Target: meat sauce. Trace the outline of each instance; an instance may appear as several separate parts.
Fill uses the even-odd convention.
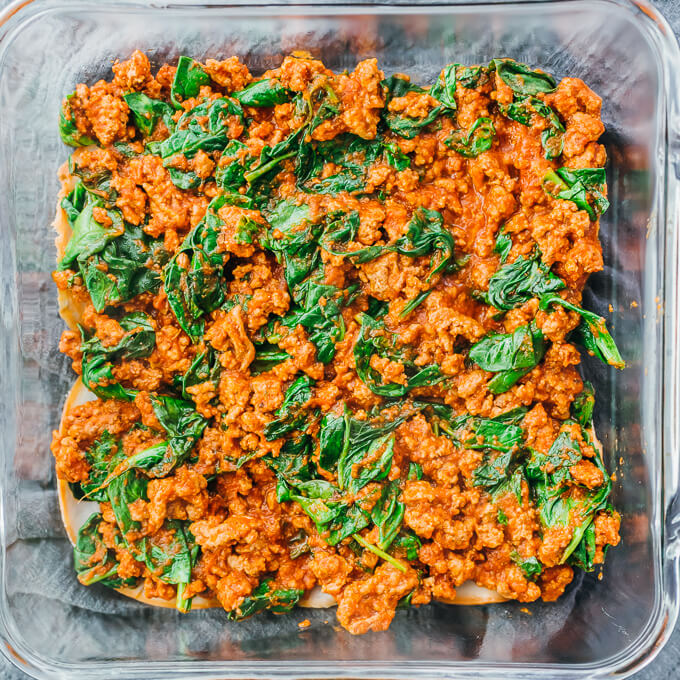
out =
[[[70,408],[52,442],[58,476],[79,496],[100,502],[100,509],[80,531],[74,557],[80,581],[119,587],[143,583],[146,597],[173,599],[186,612],[196,594],[216,599],[233,620],[267,609],[284,612],[317,587],[338,601],[337,620],[353,634],[387,629],[398,608],[452,600],[467,580],[522,602],[558,599],[578,568],[592,571],[619,540],[620,517],[608,502],[611,483],[592,429],[593,390],[579,373],[580,348],[621,369],[624,365],[602,318],[580,307],[587,276],[603,269],[598,217],[607,207],[599,97],[579,79],[553,77],[501,58],[484,67],[448,66],[429,88],[398,74],[387,79],[374,58],[360,62],[351,73],[335,73],[304,53],[285,56],[280,67],[255,78],[237,57],[200,64],[186,57],[153,73],[146,55],[136,51],[129,60],[113,65],[113,80],[81,85],[63,103],[61,138],[76,149],[62,176],[62,209],[72,231],[53,278],[60,292],[82,311],[79,330],[65,330],[60,346],[97,400]]]

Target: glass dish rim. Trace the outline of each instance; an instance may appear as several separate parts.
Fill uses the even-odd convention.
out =
[[[650,524],[658,525],[660,536],[653,541],[658,552],[654,561],[655,578],[664,586],[644,628],[632,642],[613,656],[586,663],[568,665],[484,662],[420,661],[333,661],[332,668],[325,661],[305,661],[303,669],[296,660],[238,661],[179,660],[158,662],[118,661],[116,670],[127,677],[147,678],[160,673],[173,677],[217,678],[364,677],[407,678],[419,673],[441,678],[454,672],[461,677],[489,677],[501,671],[515,677],[597,677],[614,674],[624,678],[649,664],[668,640],[678,617],[680,566],[680,478],[678,405],[680,384],[678,294],[672,286],[672,273],[678,271],[678,242],[680,198],[679,172],[672,169],[680,163],[680,133],[671,123],[680,120],[680,88],[672,86],[672,67],[680,63],[680,52],[675,35],[662,14],[646,0],[470,0],[461,3],[454,0],[357,0],[350,2],[303,0],[234,0],[230,2],[179,0],[13,0],[0,14],[0,76],[4,53],[13,36],[43,15],[69,8],[101,13],[114,9],[152,11],[225,11],[235,15],[272,13],[283,15],[301,10],[308,14],[335,15],[389,13],[398,14],[419,13],[438,14],[465,9],[480,12],[536,5],[551,10],[572,6],[607,6],[636,17],[638,29],[652,44],[661,69],[663,86],[658,97],[661,149],[657,148],[658,189],[653,201],[666,246],[663,266],[665,311],[661,314],[663,346],[661,365],[665,377],[660,387],[663,416],[659,427],[662,470],[654,483],[662,498],[652,509]],[[6,547],[4,489],[0,487],[0,652],[13,664],[33,677],[106,677],[104,662],[65,663],[44,657],[25,644],[6,612],[5,577],[5,553]],[[4,334],[0,336],[0,348],[7,342]]]

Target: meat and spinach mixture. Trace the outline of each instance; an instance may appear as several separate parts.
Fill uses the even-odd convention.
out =
[[[83,585],[140,586],[147,597],[174,600],[186,612],[197,595],[217,601],[234,621],[264,610],[287,612],[315,588],[335,598],[339,623],[354,634],[387,629],[398,608],[455,600],[457,588],[467,580],[522,602],[558,599],[579,569],[592,571],[619,540],[620,516],[608,501],[612,485],[592,429],[594,390],[578,371],[582,350],[619,369],[624,364],[602,317],[581,307],[587,276],[603,268],[598,219],[607,206],[600,99],[580,79],[554,77],[506,58],[481,66],[448,65],[431,84],[417,84],[401,73],[386,77],[374,58],[360,62],[352,72],[335,73],[304,52],[284,57],[279,67],[255,77],[237,57],[202,64],[186,56],[152,74],[147,56],[138,52],[113,66],[113,81],[80,86],[64,100],[59,123],[62,139],[76,149],[62,172],[62,209],[71,231],[53,278],[78,314],[78,329],[64,331],[60,346],[96,399],[68,409],[52,444],[58,473],[75,495],[101,504],[78,533],[74,566]]]

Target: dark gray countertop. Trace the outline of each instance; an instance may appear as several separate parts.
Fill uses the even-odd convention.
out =
[[[680,677],[680,624],[675,630],[668,643],[653,662],[645,669],[633,676],[634,680],[673,680]],[[651,2],[663,12],[677,35],[680,35],[680,0],[651,0]],[[10,664],[0,654],[0,680],[30,680],[30,678]],[[9,4],[10,0],[0,0],[0,10]]]

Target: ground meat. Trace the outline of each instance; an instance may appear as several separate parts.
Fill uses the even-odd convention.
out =
[[[416,588],[418,584],[418,577],[416,572],[410,569],[404,574],[389,563],[385,563],[376,569],[374,574],[354,582],[345,589],[340,597],[337,616],[340,623],[352,634],[362,634],[372,630],[377,631],[386,630],[393,619],[396,605],[400,599]]]

